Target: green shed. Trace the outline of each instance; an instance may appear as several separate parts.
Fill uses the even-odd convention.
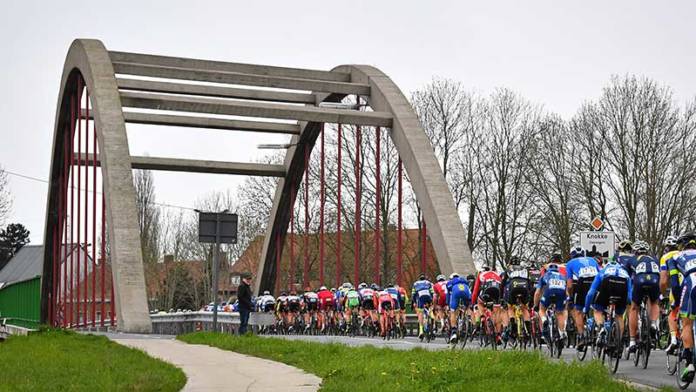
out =
[[[37,328],[40,322],[41,279],[43,264],[43,245],[24,245],[0,272],[0,319],[4,319],[7,324],[28,328]]]

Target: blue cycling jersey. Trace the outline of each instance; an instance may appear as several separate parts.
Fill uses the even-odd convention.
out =
[[[659,274],[660,270],[658,260],[652,256],[646,255],[640,255],[635,258],[635,261],[631,268],[632,269],[628,272],[632,275],[643,274]]]
[[[447,288],[447,295],[446,302],[449,303],[452,296],[457,297],[462,295],[469,298],[471,297],[471,293],[468,284],[467,280],[461,277],[457,277],[448,281],[446,286]]]
[[[569,279],[576,281],[583,279],[594,278],[599,272],[599,266],[595,259],[591,257],[585,257],[583,256],[574,258],[569,261],[566,266],[566,272]]]
[[[684,277],[688,276],[696,271],[696,250],[692,249],[688,249],[681,252],[671,260],[674,266]]]
[[[566,279],[564,275],[557,271],[548,270],[539,280],[536,285],[536,289],[544,289],[544,288],[552,290],[566,290]]]
[[[608,277],[616,277],[625,279],[628,285],[627,300],[629,304],[632,300],[632,282],[628,273],[624,267],[616,261],[612,261],[603,268],[597,275],[594,280],[590,289],[587,294],[585,302],[585,311],[587,311],[594,300],[596,294],[600,287],[603,280]]]
[[[415,300],[422,297],[424,298],[428,297],[432,298],[434,294],[433,287],[432,283],[427,280],[419,280],[414,282],[412,288],[412,296],[413,302],[417,302]]]
[[[616,257],[616,261],[631,275],[632,266],[635,265],[636,261],[636,257],[632,254],[629,253],[619,252],[617,256]]]
[[[397,287],[389,287],[385,289],[390,295],[394,301],[400,301],[401,299],[401,295]]]

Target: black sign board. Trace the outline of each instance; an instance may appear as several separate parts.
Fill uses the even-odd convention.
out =
[[[199,215],[199,242],[204,243],[216,243],[216,229],[219,218],[220,238],[220,243],[229,244],[235,244],[237,241],[238,214],[218,213],[207,213],[201,212]]]

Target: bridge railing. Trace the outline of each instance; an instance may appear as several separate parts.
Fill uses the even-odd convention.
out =
[[[198,311],[196,312],[181,312],[171,313],[151,314],[153,333],[157,334],[176,335],[199,331],[212,331],[213,319],[213,312]],[[218,315],[218,332],[227,333],[233,334],[237,332],[240,320],[238,312],[220,312]],[[273,324],[275,319],[272,314],[259,313],[255,312],[250,314],[249,324],[255,332],[259,326]],[[409,334],[414,335],[417,330],[417,316],[414,314],[406,314],[406,326]]]

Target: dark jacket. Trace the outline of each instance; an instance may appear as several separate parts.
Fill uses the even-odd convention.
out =
[[[253,305],[251,299],[252,295],[251,290],[249,285],[242,281],[238,288],[237,296],[239,303],[239,309],[250,311],[254,310],[253,309]]]

